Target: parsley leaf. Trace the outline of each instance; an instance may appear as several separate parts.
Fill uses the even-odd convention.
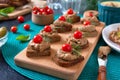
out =
[[[30,39],[30,35],[20,35],[16,37],[16,40],[22,41],[23,42],[31,40]]]

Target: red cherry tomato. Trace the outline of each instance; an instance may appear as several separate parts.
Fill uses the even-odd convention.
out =
[[[24,17],[22,16],[18,16],[18,21],[22,23],[23,21],[24,23]]]
[[[38,7],[35,6],[31,9],[34,11],[38,11]]]
[[[12,26],[11,28],[11,32],[16,33],[17,31],[17,27],[16,26]]]
[[[35,43],[41,43],[43,39],[41,35],[37,34],[39,35],[34,36],[33,41]]]
[[[64,16],[60,16],[59,19],[61,21],[66,21],[65,17]]]
[[[42,15],[42,12],[37,12],[37,15]]]
[[[53,10],[50,8],[48,8],[46,12],[48,13],[46,14],[53,14]]]
[[[39,8],[39,12],[44,12],[46,11],[42,8]]]
[[[89,21],[85,21],[82,23],[86,26],[91,24],[91,22]]]
[[[42,15],[47,15],[47,13],[46,12],[42,12]]]
[[[67,52],[71,52],[72,48],[70,44],[63,44],[62,46],[62,50]]]
[[[44,28],[44,31],[47,32],[51,32],[52,30],[50,26],[48,25],[47,24]]]
[[[34,14],[37,14],[37,11],[33,11]]]
[[[75,39],[80,39],[82,36],[82,32],[78,31],[75,31],[73,36],[74,36]]]
[[[43,8],[45,9],[44,10],[47,12],[47,10],[50,8],[47,6]]]
[[[68,9],[67,14],[73,14],[74,13],[73,9],[69,8],[71,9]]]
[[[92,17],[93,17],[93,12],[89,12],[89,16]]]
[[[24,27],[25,30],[29,30],[30,29],[30,25],[29,24],[25,24]]]

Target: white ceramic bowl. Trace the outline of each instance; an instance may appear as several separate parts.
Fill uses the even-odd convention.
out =
[[[8,36],[8,31],[5,36],[1,38],[0,39],[0,47],[1,47],[7,42]]]
[[[115,50],[120,53],[120,45],[117,44],[113,42],[109,39],[109,36],[110,32],[114,31],[115,29],[116,31],[119,26],[120,28],[120,23],[114,23],[116,24],[112,24],[105,27],[102,32],[102,36],[104,40],[109,46]]]

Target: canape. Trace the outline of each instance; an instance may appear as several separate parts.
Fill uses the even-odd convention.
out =
[[[59,49],[53,58],[53,61],[60,66],[67,67],[74,65],[84,60],[84,58],[80,53],[80,52],[75,49],[69,44],[63,44],[61,49]]]
[[[77,48],[83,49],[88,47],[89,46],[89,42],[88,42],[87,38],[84,37],[81,31],[75,31],[74,33],[67,38],[67,43],[71,44],[71,45],[76,47]]]
[[[43,40],[42,36],[39,34],[35,36],[34,36],[33,40],[30,41],[27,47],[26,54],[26,56],[30,57],[34,57],[45,56],[49,56],[51,52],[50,51],[51,47],[50,49],[50,43],[47,42]]]
[[[55,22],[54,20],[53,26],[54,24],[54,28],[58,33],[62,33],[72,31],[72,24],[67,22],[66,23],[66,18],[64,16],[60,16]]]
[[[97,28],[93,25],[88,25],[90,24],[86,25],[85,25],[78,27],[78,31],[79,30],[82,32],[83,36],[88,37],[93,37],[97,36],[98,32],[96,29]]]
[[[89,11],[85,11],[83,15],[83,17],[91,17],[95,16],[98,17],[98,11],[92,10],[87,10]]]
[[[66,17],[66,21],[70,23],[75,23],[80,21],[80,16],[78,16],[76,12],[72,11],[74,10],[70,8],[71,9],[68,9],[66,13],[63,15]]]
[[[51,29],[53,28],[49,25],[46,25],[42,31],[40,33],[43,38],[46,42],[50,42],[51,43],[60,41],[61,37],[56,31],[53,30],[55,29]]]
[[[86,21],[90,21],[92,25],[98,26],[99,24],[100,26],[100,21],[98,20],[96,16],[92,16],[94,17],[85,17],[81,19],[81,23],[84,23]]]

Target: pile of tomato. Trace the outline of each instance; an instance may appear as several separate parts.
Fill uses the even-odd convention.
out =
[[[38,7],[34,6],[32,10],[32,13],[39,15],[46,15],[53,14],[54,13],[52,9],[47,6],[43,8]]]

